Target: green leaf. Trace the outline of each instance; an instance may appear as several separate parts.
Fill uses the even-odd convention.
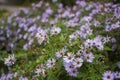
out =
[[[112,51],[112,49],[110,47],[106,46],[105,46],[104,50],[108,51]]]

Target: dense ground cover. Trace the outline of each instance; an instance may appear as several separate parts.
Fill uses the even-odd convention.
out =
[[[0,19],[0,57],[0,76],[1,74],[0,80],[103,80],[115,80],[113,79],[119,80],[120,78],[120,40],[120,28],[119,30],[120,24],[120,4],[107,3],[93,2],[92,1],[88,2],[77,0],[73,6],[69,6],[61,4],[58,0],[54,0],[50,3],[42,1],[37,3],[33,3],[29,9],[23,9],[10,15],[11,16],[5,17]]]

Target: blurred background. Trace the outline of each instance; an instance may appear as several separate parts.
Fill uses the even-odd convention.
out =
[[[0,0],[0,17],[4,15],[2,14],[6,12],[6,11],[13,12],[19,10],[18,8],[30,8],[28,7],[32,4],[30,3],[36,3],[41,0]],[[76,0],[56,0],[60,2],[65,6],[67,5],[68,6],[73,6],[74,5]],[[89,2],[89,1],[98,2],[105,3],[106,2],[110,2],[115,4],[120,3],[120,0],[85,0]],[[43,0],[46,1],[52,3],[52,0]]]
[[[41,0],[0,0],[0,4],[6,4],[13,5],[17,5],[30,4],[30,3],[39,1]],[[88,1],[95,1],[99,2],[97,1],[102,2],[108,2],[119,3],[120,1],[120,0],[85,0]],[[60,1],[64,4],[70,5],[75,3],[74,2],[77,0],[57,0]],[[43,0],[46,1],[50,1],[51,2],[53,0]]]

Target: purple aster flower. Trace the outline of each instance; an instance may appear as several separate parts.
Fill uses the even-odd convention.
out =
[[[1,36],[0,39],[0,41],[5,41],[6,39],[6,38]]]
[[[76,77],[78,73],[78,71],[75,67],[74,69],[72,69],[69,73],[70,76]]]
[[[78,9],[77,6],[73,6],[72,10],[73,9],[75,11]]]
[[[23,45],[23,49],[26,50],[28,50],[29,46],[30,45],[26,43],[26,44]]]
[[[7,76],[3,74],[0,79],[1,80],[9,80],[9,78],[7,78]]]
[[[85,47],[92,48],[93,44],[93,40],[87,39],[84,43]]]
[[[72,63],[72,62],[67,63],[65,62],[63,63],[66,71],[69,72],[73,69],[75,68],[73,64]]]
[[[115,45],[114,43],[112,46],[112,51],[115,51],[117,47],[116,43]]]
[[[116,79],[120,79],[120,72],[114,72],[114,75]]]
[[[48,60],[46,65],[48,68],[52,68],[55,64],[56,60],[53,58],[52,58]]]
[[[54,12],[53,11],[50,7],[48,8],[47,8],[45,12],[50,15]]]
[[[0,35],[4,33],[4,32],[1,28],[0,31]]]
[[[117,65],[120,70],[120,63],[119,61]]]
[[[57,27],[53,26],[55,27],[52,27],[50,31],[51,35],[56,35],[60,33],[61,32],[61,28]]]
[[[116,16],[116,18],[120,18],[120,7],[116,7],[114,10],[114,16]]]
[[[68,63],[73,61],[74,57],[74,54],[70,52],[66,54],[68,55],[63,57],[64,62]]]
[[[20,77],[19,80],[28,80],[28,78],[26,77]]]
[[[7,74],[7,78],[10,79],[14,78],[13,77],[13,74]]]
[[[106,31],[110,31],[111,30],[111,26],[110,25],[106,25],[105,28]]]
[[[64,56],[64,55],[66,51],[67,50],[63,48],[63,49],[57,52],[56,53],[56,57],[59,58],[63,56]]]
[[[114,75],[111,71],[107,71],[105,72],[104,72],[103,76],[103,80],[114,80]]]
[[[111,39],[112,43],[116,43],[118,41],[114,38]]]
[[[88,53],[84,54],[84,56],[86,61],[91,63],[91,61],[92,63],[94,59],[94,55],[91,53]]]
[[[86,2],[84,1],[77,0],[76,3],[77,4],[83,7],[87,6],[86,5]]]
[[[63,8],[63,4],[58,4],[58,8],[62,9]]]
[[[13,74],[6,74],[8,75],[2,74],[1,78],[0,79],[1,80],[12,80],[13,76]]]

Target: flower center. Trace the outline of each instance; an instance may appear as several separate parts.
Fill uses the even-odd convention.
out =
[[[68,57],[69,60],[73,59],[71,58],[73,57]]]
[[[110,79],[110,75],[108,75],[107,78]]]

